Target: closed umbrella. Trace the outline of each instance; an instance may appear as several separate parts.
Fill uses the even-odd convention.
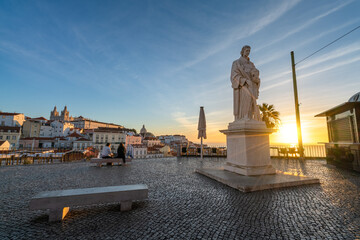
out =
[[[203,138],[206,139],[206,121],[205,117],[204,108],[202,105],[200,108],[199,120],[198,125],[198,139],[201,138],[201,159],[203,159]]]

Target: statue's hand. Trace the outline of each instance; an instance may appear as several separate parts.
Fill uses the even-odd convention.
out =
[[[232,78],[232,88],[236,89],[239,88],[240,88],[240,84],[239,79],[238,81],[235,77],[233,80]]]

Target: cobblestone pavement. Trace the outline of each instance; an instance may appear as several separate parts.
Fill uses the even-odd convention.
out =
[[[165,159],[134,160],[128,167],[117,166],[97,168],[86,162],[43,165],[10,166],[0,167],[0,239],[353,239],[360,238],[360,174],[327,166],[323,160],[311,160],[305,161],[271,159],[274,167],[280,170],[320,178],[321,184],[271,190],[249,193],[243,193],[194,172],[195,167],[215,167],[223,165],[224,159],[205,159],[202,164],[199,159],[189,158],[178,159],[169,158]],[[120,212],[118,205],[104,205],[72,209],[62,223],[48,223],[47,211],[29,211],[30,198],[41,191],[129,184],[146,183],[149,188],[149,200],[134,203],[132,212]]]

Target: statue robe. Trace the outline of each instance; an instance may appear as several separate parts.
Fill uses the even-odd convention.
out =
[[[231,79],[232,87],[234,90],[234,112],[235,120],[245,119],[249,120],[252,119],[256,120],[261,121],[260,114],[256,101],[258,97],[258,92],[260,83],[260,79],[255,80],[257,81],[252,81],[251,77],[253,71],[258,71],[253,63],[244,57],[240,57],[240,58],[234,61],[232,65],[231,74]]]

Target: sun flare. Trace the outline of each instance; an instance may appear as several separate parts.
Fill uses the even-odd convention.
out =
[[[296,124],[285,124],[281,125],[276,137],[276,141],[280,143],[284,143],[295,144],[297,143],[297,129]]]

